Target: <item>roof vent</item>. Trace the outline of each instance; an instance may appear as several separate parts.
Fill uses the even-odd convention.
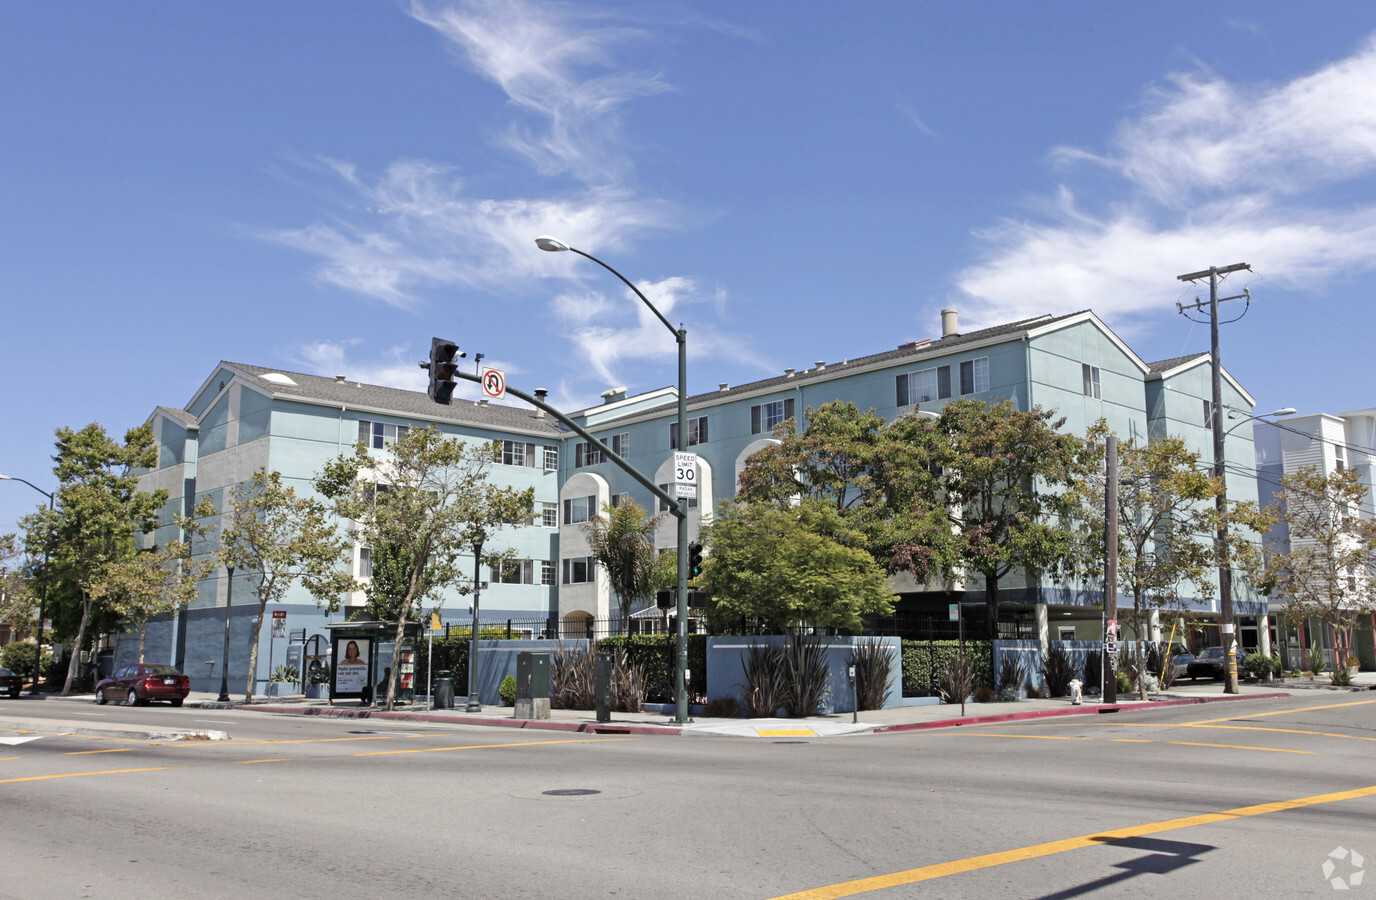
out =
[[[826,366],[826,361],[816,361],[815,366],[815,371],[823,371]]]
[[[625,399],[627,391],[626,386],[618,386],[610,389],[601,393],[604,404],[610,404]]]
[[[794,377],[795,373],[795,368],[785,368],[785,377],[790,378]]]
[[[942,332],[942,338],[945,339],[959,336],[958,313],[956,309],[950,308],[941,310]]]
[[[547,402],[548,389],[538,388],[534,390],[535,399],[541,402]],[[546,415],[545,411],[540,407],[536,407],[535,418],[543,419]]]
[[[346,380],[346,376],[341,374],[335,375],[335,381],[338,383],[344,383]]]
[[[723,383],[719,383],[719,390],[724,392],[729,390],[729,383],[725,382],[721,382]]]

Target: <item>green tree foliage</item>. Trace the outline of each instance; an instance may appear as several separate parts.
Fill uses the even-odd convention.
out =
[[[1335,678],[1352,652],[1349,637],[1357,620],[1376,610],[1376,522],[1360,514],[1368,499],[1368,490],[1356,469],[1342,469],[1326,476],[1311,466],[1282,477],[1279,518],[1289,529],[1289,548],[1274,548],[1267,562],[1274,589],[1284,600],[1286,617],[1293,622],[1315,617],[1329,623],[1335,635]]]
[[[361,616],[368,621],[396,621],[400,615],[410,588],[411,576],[415,567],[413,554],[406,548],[383,544],[372,547],[372,576],[365,588],[366,600]]]
[[[332,610],[339,607],[340,595],[358,588],[349,572],[350,544],[340,533],[326,506],[313,497],[299,495],[293,487],[283,484],[280,473],[259,468],[251,478],[232,489],[228,507],[223,512],[226,524],[221,533],[221,558],[225,565],[232,565],[250,577],[253,593],[259,602],[257,625],[249,634],[249,663],[245,702],[252,701],[260,632],[268,604],[279,602],[293,585],[300,582],[320,604]]]
[[[778,633],[805,624],[858,631],[865,616],[888,614],[894,595],[886,586],[884,573],[866,548],[864,535],[851,526],[834,504],[807,497],[794,506],[760,502],[722,504],[715,522],[703,531],[709,551],[701,579],[710,596],[709,614],[716,624],[733,624],[753,618],[770,631]]]
[[[1082,439],[1058,431],[1065,421],[1038,407],[1022,412],[1007,400],[991,405],[975,400],[955,400],[945,405],[936,419],[920,419],[912,424],[913,439],[929,441],[931,461],[942,473],[931,485],[936,492],[931,499],[944,501],[949,520],[959,533],[959,558],[966,571],[983,576],[991,638],[997,636],[999,581],[1020,568],[1032,579],[1043,573],[1058,577],[1073,572],[1081,547],[1075,524],[1078,519],[1078,498],[1072,487],[1088,473],[1091,458]]]
[[[103,576],[91,588],[92,596],[109,602],[129,629],[139,634],[138,662],[143,663],[148,621],[157,616],[169,616],[184,608],[197,596],[197,584],[219,564],[213,555],[193,555],[194,544],[204,541],[211,527],[202,521],[218,514],[209,499],[203,499],[196,509],[194,517],[173,516],[184,538],[142,551],[110,565]]]
[[[50,562],[40,576],[49,580],[48,600],[54,609],[56,639],[72,638],[73,649],[62,693],[69,694],[77,677],[87,638],[115,621],[115,611],[92,590],[108,576],[112,565],[129,560],[135,554],[135,535],[154,530],[157,511],[167,500],[167,491],[144,492],[138,489],[139,471],[157,463],[151,427],[147,424],[127,431],[123,443],[110,437],[99,424],[93,423],[77,431],[63,427],[56,431],[55,473],[59,482],[53,511],[43,509],[22,519],[28,554],[40,557],[51,547]]]
[[[36,596],[29,588],[29,579],[24,577],[23,566],[24,559],[16,534],[0,535],[0,623],[9,626],[17,638],[29,636],[37,613]]]
[[[1142,446],[1133,441],[1119,442],[1118,587],[1132,598],[1132,615],[1138,637],[1147,635],[1147,620],[1151,610],[1180,611],[1186,606],[1185,588],[1200,596],[1213,592],[1216,562],[1213,538],[1217,525],[1215,502],[1222,485],[1203,471],[1198,453],[1189,450],[1182,439],[1167,435]],[[1104,546],[1105,477],[1101,466],[1079,484],[1090,540],[1090,553],[1097,558]],[[1086,435],[1089,448],[1096,458],[1103,458],[1105,441],[1110,432],[1102,419]],[[1137,642],[1138,668],[1146,672],[1144,642]],[[1145,680],[1138,684],[1141,699],[1147,699]]]
[[[622,634],[629,633],[630,614],[634,605],[649,598],[656,589],[665,585],[668,557],[661,558],[655,547],[655,531],[663,516],[652,516],[632,500],[615,506],[604,504],[601,514],[581,526],[587,538],[591,558],[607,573],[609,585],[618,598]]]
[[[737,500],[785,504],[804,498],[832,506],[863,539],[863,545],[888,571],[910,571],[919,581],[950,569],[956,560],[956,542],[939,499],[932,457],[934,449],[930,429],[923,429],[919,417],[908,415],[891,424],[871,410],[863,413],[853,403],[837,401],[806,409],[807,428],[800,433],[791,419],[774,430],[781,443],[752,454],[741,474]]]
[[[500,446],[491,443],[471,444],[443,437],[434,426],[424,429],[412,428],[383,455],[375,455],[361,445],[327,464],[316,480],[317,489],[334,503],[338,516],[354,521],[355,539],[370,546],[385,547],[410,563],[409,572],[395,573],[393,599],[404,581],[406,589],[395,609],[398,634],[420,613],[423,600],[430,600],[438,608],[438,590],[451,586],[464,595],[472,592],[475,579],[461,569],[464,555],[471,555],[475,565],[499,566],[514,555],[511,550],[494,551],[490,549],[501,529],[529,520],[534,491],[493,486],[488,479]],[[393,708],[401,645],[395,642],[387,695],[387,709]]]

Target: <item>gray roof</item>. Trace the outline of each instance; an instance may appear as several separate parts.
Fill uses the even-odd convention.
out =
[[[1199,360],[1200,358],[1211,359],[1211,354],[1207,352],[1200,352],[1148,364],[1149,373],[1159,375],[1193,361]]]
[[[426,393],[232,362],[222,361],[221,365],[233,371],[263,391],[279,398],[371,409],[400,417],[507,430],[518,430],[562,436],[567,433],[552,418],[538,418],[534,409],[485,403],[457,398],[449,405],[434,403]],[[296,385],[290,385],[262,377],[275,373],[288,376]]]
[[[906,344],[895,349],[826,365],[823,369],[808,369],[749,383],[689,396],[689,404],[768,390],[776,387],[787,386],[863,367],[932,355],[943,355],[961,346],[985,341],[996,338],[1018,335],[1030,330],[1082,315],[1089,310],[1083,310],[1059,316],[1044,315],[921,343]],[[598,423],[597,431],[619,422],[661,412],[676,406],[676,400],[666,404]]]
[[[159,406],[155,408],[154,415],[161,413],[188,429],[196,429],[198,426],[198,421],[195,416],[183,409],[163,406]]]

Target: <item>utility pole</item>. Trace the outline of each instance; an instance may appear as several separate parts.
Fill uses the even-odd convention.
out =
[[[1220,489],[1216,499],[1218,522],[1215,542],[1220,598],[1220,632],[1226,660],[1224,690],[1228,694],[1239,694],[1235,625],[1233,606],[1231,564],[1228,551],[1227,510],[1222,391],[1218,306],[1220,302],[1251,296],[1247,291],[1232,297],[1218,298],[1218,276],[1251,269],[1246,262],[1177,276],[1181,282],[1194,282],[1208,276],[1210,287],[1209,311],[1211,332],[1212,403],[1209,419],[1213,434],[1214,476],[1219,481]],[[1185,309],[1202,310],[1202,303],[1197,299],[1193,306],[1176,305],[1183,315]]]
[[[1103,680],[1102,695],[1103,702],[1107,704],[1117,704],[1116,664],[1117,660],[1117,634],[1118,520],[1118,448],[1116,435],[1109,435],[1106,440],[1105,527],[1104,614],[1104,630],[1103,655],[1101,670]]]

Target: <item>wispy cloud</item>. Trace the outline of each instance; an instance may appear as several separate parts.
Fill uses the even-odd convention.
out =
[[[1127,324],[1147,310],[1159,310],[1172,295],[1175,274],[1244,259],[1292,283],[1376,266],[1376,204],[1333,199],[1332,189],[1376,171],[1376,40],[1368,39],[1354,55],[1284,84],[1261,87],[1235,84],[1205,70],[1175,74],[1148,92],[1139,115],[1120,123],[1105,153],[1064,146],[1051,154],[1073,178],[1094,167],[1093,210],[1065,186],[1037,219],[1004,222],[979,233],[989,249],[985,258],[958,273],[957,284],[974,324],[1006,321],[1034,313],[1092,307]]]

